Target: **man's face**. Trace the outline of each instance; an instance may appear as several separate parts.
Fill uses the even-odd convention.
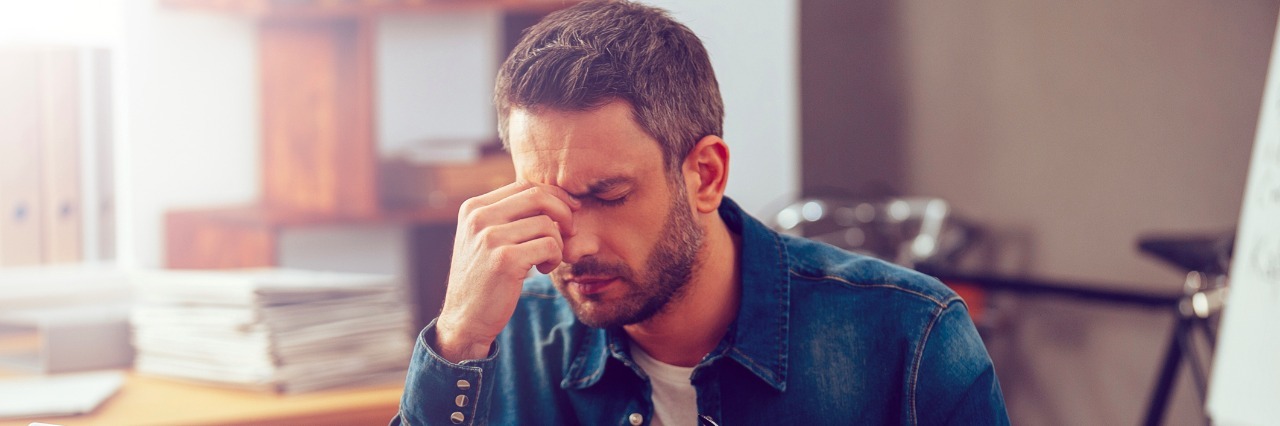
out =
[[[580,321],[593,327],[612,327],[642,322],[658,313],[672,300],[678,299],[695,270],[703,233],[690,207],[682,178],[673,182],[666,173],[659,144],[634,122],[630,106],[624,102],[614,102],[587,112],[515,109],[509,118],[509,141],[518,179],[560,187],[583,202],[574,216],[575,236],[564,236],[564,263],[550,275],[557,288],[569,302]]]

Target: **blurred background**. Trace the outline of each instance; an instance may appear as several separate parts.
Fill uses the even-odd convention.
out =
[[[725,138],[733,151],[728,194],[757,216],[786,229],[788,205],[807,218],[805,199],[829,212],[912,197],[944,200],[950,228],[963,229],[956,252],[944,259],[914,259],[951,284],[964,287],[1001,379],[1011,416],[1018,424],[1135,424],[1146,416],[1177,316],[1187,271],[1139,251],[1138,242],[1153,235],[1230,235],[1239,214],[1280,2],[1275,0],[1078,2],[777,0],[760,2],[645,0],[669,10],[703,39],[710,53],[726,104]],[[0,270],[55,264],[108,264],[120,269],[282,267],[382,274],[401,279],[414,305],[416,328],[439,309],[458,202],[511,180],[510,164],[498,145],[491,99],[494,74],[522,29],[567,3],[557,0],[0,0]],[[1165,419],[1170,424],[1203,424],[1202,398],[1188,369],[1180,369]],[[23,283],[0,281],[0,301]],[[861,232],[844,240],[853,250],[867,238]],[[844,231],[847,220],[822,232]]]

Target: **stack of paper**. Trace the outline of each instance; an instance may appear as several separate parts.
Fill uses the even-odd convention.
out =
[[[400,283],[388,276],[274,269],[230,271],[174,271],[141,273],[135,276],[137,305],[131,316],[137,371],[142,373],[254,387],[292,393],[342,386],[403,379],[412,350],[411,312]]]

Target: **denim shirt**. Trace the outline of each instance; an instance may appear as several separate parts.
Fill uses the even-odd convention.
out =
[[[810,240],[777,234],[747,214],[727,197],[718,211],[731,230],[741,236],[741,300],[736,320],[717,346],[695,367],[691,380],[697,392],[698,419],[689,419],[686,424],[740,425],[745,424],[1008,424],[1005,406],[992,363],[962,301],[953,291],[926,275]],[[581,325],[545,275],[527,279],[516,312],[485,358],[453,364],[436,354],[429,344],[434,341],[434,321],[421,332],[414,350],[399,413],[391,424],[432,425],[472,424],[573,425],[648,425],[653,411],[648,378],[630,357],[629,339],[622,329],[597,329]]]

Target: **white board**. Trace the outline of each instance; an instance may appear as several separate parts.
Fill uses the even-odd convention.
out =
[[[1278,28],[1271,57],[1230,273],[1230,288],[1220,332],[1208,397],[1207,408],[1214,422],[1221,425],[1262,425],[1280,423],[1280,52],[1280,28]]]

